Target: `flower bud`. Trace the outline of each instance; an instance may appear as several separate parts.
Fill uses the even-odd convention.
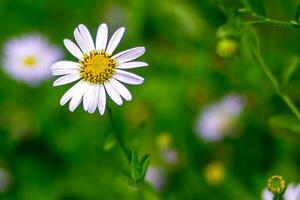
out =
[[[216,51],[219,56],[225,59],[231,58],[237,53],[238,47],[238,42],[236,40],[230,39],[222,39],[218,42]]]
[[[272,192],[275,195],[282,195],[285,191],[287,187],[286,181],[284,180],[282,176],[275,175],[273,176],[272,177],[268,179],[267,186],[268,190]]]

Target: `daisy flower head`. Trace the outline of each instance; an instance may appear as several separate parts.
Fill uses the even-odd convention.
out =
[[[283,196],[285,200],[299,200],[300,198],[300,184],[289,184],[287,187]],[[262,199],[265,200],[273,200],[274,194],[266,188],[265,188],[262,193]]]
[[[196,127],[196,131],[198,136],[202,139],[209,142],[217,141],[223,138],[227,134],[231,132],[234,127],[234,124],[244,107],[244,98],[235,94],[231,94],[226,96],[219,102],[214,103],[204,108],[204,110],[199,116],[197,120]]]
[[[34,34],[30,35],[27,35],[17,38],[8,41],[4,48],[4,55],[3,64],[4,70],[13,78],[25,82],[30,85],[34,86],[39,85],[43,81],[49,79],[51,75],[50,66],[55,62],[59,60],[62,56],[62,52],[57,48],[53,46],[48,42],[46,38],[38,34]]]
[[[66,61],[61,61],[54,64],[51,66],[52,75],[61,76],[52,84],[55,86],[59,86],[77,81],[77,83],[68,90],[62,97],[59,104],[63,105],[70,101],[69,105],[69,109],[72,113],[83,101],[84,110],[90,113],[94,113],[98,109],[101,115],[104,115],[107,99],[106,94],[118,105],[122,105],[124,100],[130,101],[132,96],[128,89],[122,84],[124,83],[134,85],[143,84],[144,78],[132,73],[126,71],[123,69],[128,69],[148,66],[147,63],[139,61],[132,61],[146,53],[144,47],[137,47],[126,50],[113,55],[113,53],[121,40],[125,30],[125,27],[118,28],[108,42],[108,28],[106,24],[101,24],[98,29],[95,44],[86,26],[81,24],[74,30],[74,35],[77,45],[70,40],[65,38],[64,42],[65,46],[70,53],[79,60],[78,62]]]

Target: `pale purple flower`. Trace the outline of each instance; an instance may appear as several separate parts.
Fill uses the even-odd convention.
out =
[[[49,43],[46,38],[38,34],[34,34],[30,35],[27,35],[17,38],[10,40],[5,44],[4,51],[3,65],[4,69],[12,78],[25,82],[30,85],[35,86],[39,84],[43,81],[49,79],[51,76],[51,72],[50,67],[53,63],[57,61],[62,57],[62,53],[60,50]]]
[[[161,191],[164,186],[166,185],[167,179],[167,175],[165,170],[161,167],[149,166],[146,173],[145,180],[149,182],[157,191]]]
[[[196,131],[198,136],[202,139],[209,142],[213,141],[217,141],[223,138],[225,134],[228,134],[233,129],[235,121],[238,118],[244,107],[244,98],[238,95],[232,94],[226,96],[219,102],[214,103],[205,107],[203,111],[199,116],[197,120],[196,127]]]

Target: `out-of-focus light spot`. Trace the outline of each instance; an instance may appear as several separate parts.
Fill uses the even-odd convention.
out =
[[[224,181],[225,177],[225,170],[224,166],[221,162],[217,161],[215,161],[208,164],[204,170],[204,176],[208,184],[213,185],[218,185],[222,183]]]
[[[159,134],[156,139],[156,144],[159,149],[164,149],[170,147],[172,140],[170,134],[171,133],[166,132],[162,132],[164,133]]]

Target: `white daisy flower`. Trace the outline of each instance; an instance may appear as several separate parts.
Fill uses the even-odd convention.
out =
[[[81,24],[74,30],[74,36],[78,46],[71,41],[67,39],[64,40],[64,44],[71,54],[77,58],[80,62],[64,61],[58,62],[52,65],[52,75],[62,76],[56,80],[53,85],[58,86],[78,81],[75,85],[66,92],[60,100],[60,104],[63,105],[70,101],[69,105],[69,109],[72,113],[79,105],[83,101],[84,110],[90,113],[94,113],[97,108],[102,116],[104,114],[106,105],[106,91],[109,97],[118,105],[123,105],[123,99],[129,101],[132,99],[132,95],[126,87],[121,83],[136,85],[143,83],[144,78],[124,70],[124,69],[128,69],[148,66],[147,62],[133,61],[145,53],[145,47],[137,47],[126,50],[116,54],[112,55],[121,40],[125,30],[124,27],[119,28],[112,36],[108,42],[108,28],[106,24],[101,24],[98,29],[95,44],[87,28]]]
[[[221,102],[214,103],[206,107],[203,111],[198,118],[196,126],[196,131],[199,137],[206,141],[217,141],[223,138],[224,134],[228,134],[233,128],[234,123],[240,114],[243,109],[244,105],[244,100],[241,96],[235,95],[228,95],[221,100]]]
[[[289,184],[286,189],[284,195],[284,200],[299,200],[300,198],[300,184]],[[265,188],[262,193],[262,199],[265,200],[273,200],[274,195],[273,194],[273,193],[269,191],[269,190]]]
[[[4,49],[4,59],[3,64],[5,71],[15,79],[23,81],[33,86],[40,84],[44,80],[49,79],[51,75],[50,66],[55,62],[59,60],[62,56],[62,52],[57,48],[49,44],[47,40],[43,36],[36,34],[32,35],[27,35],[19,38],[13,39],[7,42]]]
[[[157,191],[160,191],[165,185],[167,181],[167,176],[166,171],[162,168],[161,167],[149,166],[146,173],[145,180],[149,182]]]

